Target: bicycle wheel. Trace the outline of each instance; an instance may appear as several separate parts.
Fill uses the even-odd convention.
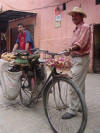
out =
[[[22,79],[22,86],[20,92],[20,97],[22,104],[26,106],[30,106],[32,103],[36,104],[37,103],[39,98],[41,98],[42,94],[42,88],[45,82],[46,78],[46,73],[44,79],[40,80],[36,75],[35,69],[34,71],[34,78],[33,76],[29,76],[26,72],[24,76],[23,74],[24,77]]]
[[[32,103],[33,90],[34,86],[34,78],[32,77],[28,77],[28,76],[26,73],[25,75],[22,79],[22,86],[20,92],[20,99],[23,105],[28,106]]]
[[[50,81],[46,88],[44,92],[43,99],[44,107],[46,116],[52,129],[53,129],[54,133],[83,133],[86,126],[87,120],[87,110],[85,101],[81,92],[72,81],[71,79],[68,79],[64,77],[58,77]],[[71,88],[72,90],[77,97],[79,103],[82,110],[82,112],[81,113],[77,111],[77,116],[73,117],[74,118],[64,120],[62,119],[62,115],[65,113],[69,106],[70,102],[70,96],[69,94]]]

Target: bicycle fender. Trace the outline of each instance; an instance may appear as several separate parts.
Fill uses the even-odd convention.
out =
[[[69,74],[65,73],[67,74],[59,74],[54,76],[54,78],[60,77],[69,78],[67,79],[72,79],[72,78]]]

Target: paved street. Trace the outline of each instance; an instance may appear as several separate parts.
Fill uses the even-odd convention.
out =
[[[86,81],[86,89],[87,87],[86,94],[86,98],[88,109],[88,122],[87,127],[85,133],[100,133],[100,74],[89,74]]]
[[[0,133],[53,133],[49,126],[48,122],[45,116],[43,108],[42,101],[41,101],[35,106],[31,108],[27,108],[21,105],[18,99],[15,100],[17,101],[9,101],[5,99],[2,95],[2,91],[0,91]],[[87,127],[85,131],[85,133],[100,133],[100,74],[88,74],[86,82],[86,100],[88,108],[88,122]]]

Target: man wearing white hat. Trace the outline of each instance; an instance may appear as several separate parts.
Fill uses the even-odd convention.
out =
[[[90,28],[88,24],[84,23],[83,18],[86,18],[87,16],[82,10],[82,9],[78,7],[74,7],[68,14],[72,16],[72,20],[73,22],[76,26],[76,28],[74,29],[72,38],[70,48],[67,49],[67,50],[72,57],[72,65],[71,72],[73,80],[79,87],[84,95],[85,98],[85,81],[88,70],[89,64],[89,57],[91,41],[91,32]],[[77,96],[75,96],[75,92],[72,91],[72,89],[70,89],[70,97],[71,101],[69,107],[67,111],[62,117],[62,119],[69,119],[76,116],[77,114],[77,112],[80,108]]]

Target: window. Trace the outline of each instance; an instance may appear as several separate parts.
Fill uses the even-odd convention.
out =
[[[63,3],[63,11],[66,10],[66,3]]]
[[[100,4],[100,0],[96,0],[96,5]]]

